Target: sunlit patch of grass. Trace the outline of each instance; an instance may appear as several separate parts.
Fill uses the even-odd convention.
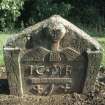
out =
[[[11,35],[4,34],[0,34],[0,65],[4,65],[3,54],[3,45],[5,45],[6,41],[10,36]]]
[[[101,45],[102,45],[103,51],[103,56],[102,63],[101,63],[104,67],[105,65],[105,37],[98,37],[96,38]]]

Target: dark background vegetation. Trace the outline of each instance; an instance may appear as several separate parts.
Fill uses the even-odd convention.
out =
[[[92,35],[104,35],[105,29],[105,0],[0,0],[0,31],[2,32],[6,32],[20,29],[24,29],[24,28],[36,23],[54,14],[58,14],[62,16],[78,26],[83,29],[87,32]]]

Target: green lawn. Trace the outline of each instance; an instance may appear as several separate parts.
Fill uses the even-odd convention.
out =
[[[3,56],[3,46],[6,42],[6,41],[10,36],[11,35],[1,34],[0,35],[0,65],[4,65]]]
[[[102,46],[104,51],[103,52],[103,59],[101,64],[105,67],[105,37],[98,37],[96,38],[98,41]]]
[[[11,35],[4,34],[0,34],[0,65],[4,65],[3,56],[3,45],[4,45],[6,41]],[[104,65],[105,65],[105,37],[96,37],[96,39],[100,42],[104,49],[103,55],[103,59],[101,64]]]

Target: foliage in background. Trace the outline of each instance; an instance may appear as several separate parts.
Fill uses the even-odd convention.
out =
[[[91,1],[85,0],[70,0],[72,1],[66,0],[67,1],[71,3],[74,7],[71,12],[71,14],[72,22],[76,24],[81,28],[87,32],[93,35],[95,35],[104,34],[105,36],[105,0],[89,0]]]
[[[21,19],[22,19],[26,27],[27,26],[33,24],[39,21],[47,18],[54,14],[58,14],[66,18],[69,16],[71,8],[71,4],[70,3],[66,4],[67,3],[63,2],[63,0],[59,3],[55,2],[52,1],[54,0],[29,0],[25,2],[24,8],[21,15]]]
[[[14,28],[17,17],[19,17],[21,15],[20,10],[21,10],[24,3],[24,1],[22,0],[0,0],[0,31],[6,31],[7,27],[9,30]]]
[[[85,0],[1,0],[0,3],[0,31],[5,31],[8,29],[22,28],[22,29],[36,23],[37,22],[49,17],[54,14],[58,14],[62,16],[78,26],[90,34],[94,35],[99,34],[104,34],[105,36],[105,0],[89,0],[91,1]]]

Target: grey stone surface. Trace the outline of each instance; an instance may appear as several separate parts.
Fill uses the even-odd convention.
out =
[[[18,95],[21,96],[25,94],[32,95],[32,94],[37,95],[42,95],[40,96],[46,95],[61,94],[75,92],[87,94],[94,89],[94,85],[102,57],[102,49],[100,45],[96,40],[92,38],[86,33],[71,23],[61,17],[57,15],[55,15],[26,29],[16,35],[12,38],[9,39],[4,47],[4,56],[9,84],[10,90],[10,94],[14,95]]]

